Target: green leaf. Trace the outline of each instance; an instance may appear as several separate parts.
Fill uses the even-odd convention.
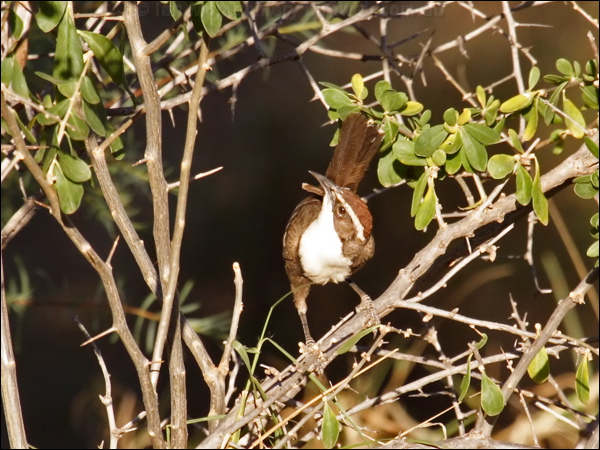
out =
[[[481,339],[477,342],[475,343],[475,347],[479,350],[480,350],[487,344],[488,340],[489,339],[487,334],[486,333],[482,333],[481,335]]]
[[[532,193],[532,186],[533,182],[529,173],[523,166],[519,163],[517,167],[516,178],[516,197],[518,202],[522,205],[527,205],[531,201]]]
[[[534,94],[530,93],[520,94],[511,98],[500,105],[500,111],[507,114],[523,109],[529,106],[532,102],[535,96]]]
[[[565,114],[566,114],[565,121],[568,128],[571,133],[575,138],[580,139],[585,136],[585,127],[586,125],[585,120],[580,110],[563,94],[563,106]]]
[[[491,104],[489,107],[487,107],[484,113],[484,117],[485,119],[486,125],[490,126],[493,125],[497,118],[498,112],[500,105],[500,101],[496,98]],[[496,131],[495,126],[494,129]]]
[[[471,371],[470,364],[472,356],[472,354],[470,354],[467,361],[467,365],[466,372],[461,382],[460,387],[460,391],[458,401],[462,402],[467,393],[470,386],[471,376]]]
[[[352,104],[354,105],[341,106],[337,111],[338,116],[343,120],[344,120],[351,114],[358,112],[360,112],[360,108],[361,107],[356,104]]]
[[[450,134],[440,146],[440,150],[441,149],[449,155],[458,152],[462,146],[463,142],[462,141],[462,136],[460,132]]]
[[[600,250],[599,241],[594,241],[587,250],[585,255],[591,258],[597,258],[600,256],[599,253]]]
[[[585,143],[587,147],[593,155],[597,158],[599,157],[599,147],[598,142],[596,142],[590,138],[586,136],[584,140]]]
[[[394,164],[396,162],[396,158],[391,150],[389,150],[383,156],[379,158],[377,170],[378,178],[380,183],[385,187],[389,187],[399,183],[402,179],[395,169]]]
[[[516,131],[512,129],[509,129],[508,132],[510,140],[511,143],[516,150],[520,153],[524,153],[524,150],[520,141],[520,140]]]
[[[408,99],[405,93],[392,90],[387,90],[382,95],[381,105],[386,112],[394,112],[398,111],[404,107]]]
[[[99,104],[101,100],[92,80],[89,76],[85,76],[82,81],[81,86],[81,92],[82,96],[87,103],[94,104]]]
[[[221,14],[218,9],[215,1],[207,1],[202,5],[201,14],[201,18],[202,24],[204,28],[209,36],[214,37],[219,31],[221,27],[222,23],[222,18]]]
[[[243,10],[241,2],[237,1],[215,1],[216,5],[221,13],[226,17],[231,20],[236,20],[240,18],[242,14]]]
[[[444,122],[451,126],[455,126],[457,122],[458,116],[458,115],[457,111],[453,108],[449,108],[444,112],[443,116]]]
[[[584,103],[589,109],[598,110],[599,106],[598,99],[598,88],[593,85],[589,85],[585,86],[579,86],[582,94],[581,96]]]
[[[411,141],[406,140],[402,139],[398,139],[392,147],[392,151],[396,159],[402,163],[406,165],[415,166],[425,166],[427,163],[425,158],[419,157],[415,154],[415,144]]]
[[[433,183],[428,183],[429,187],[426,194],[418,208],[417,213],[415,217],[415,230],[422,230],[427,227],[435,215],[437,202],[437,198],[434,187]]]
[[[74,113],[69,116],[67,124],[70,125],[65,128],[71,139],[78,141],[82,141],[86,139],[89,134],[89,128],[86,122],[80,118]]]
[[[462,160],[461,153],[463,152],[458,152],[448,156],[447,158],[445,166],[446,172],[451,175],[454,174],[461,168],[462,164]]]
[[[529,91],[532,91],[535,87],[539,80],[540,76],[540,71],[538,67],[537,66],[533,66],[530,70],[529,74],[528,87]]]
[[[462,127],[475,139],[481,143],[485,145],[491,145],[501,141],[501,134],[483,124],[472,123],[468,123]]]
[[[48,33],[55,28],[63,17],[68,2],[64,1],[42,1],[38,3],[38,11],[34,16],[39,27],[44,33]]]
[[[502,179],[513,172],[515,161],[514,157],[504,154],[498,154],[491,157],[488,163],[488,171],[492,178],[497,179]]]
[[[169,11],[174,21],[177,21],[182,15],[182,13],[177,6],[177,3],[174,1],[169,1]]]
[[[573,68],[570,62],[563,58],[561,58],[557,60],[556,65],[557,70],[562,73],[562,74],[572,78],[576,75],[575,74]]]
[[[389,116],[384,116],[382,123],[382,129],[384,134],[383,143],[382,147],[381,147],[380,151],[384,151],[388,149],[396,140],[397,134],[398,136],[399,124],[395,120],[391,120]]]
[[[457,121],[458,125],[464,125],[470,121],[472,114],[470,109],[466,108],[465,107],[458,117]]]
[[[415,115],[419,113],[423,110],[424,106],[421,103],[413,101],[407,101],[403,108],[399,111],[400,114],[404,116],[411,116]]]
[[[377,325],[362,330],[349,339],[342,345],[336,350],[336,353],[340,355],[346,353],[352,349],[360,339],[369,334],[373,332],[378,326]]]
[[[390,83],[384,80],[380,80],[382,81],[377,82],[374,89],[374,93],[377,100],[381,105],[383,93],[389,90],[391,90],[391,86]]]
[[[442,125],[437,125],[424,130],[415,141],[415,153],[420,156],[429,157],[439,148],[446,138],[448,134]]]
[[[83,52],[79,38],[72,18],[69,14],[65,14],[59,25],[54,59],[53,76],[58,79],[64,81],[75,81],[79,79],[83,70]],[[60,92],[67,97],[73,96],[72,90],[65,85],[57,85]]]
[[[63,174],[70,180],[76,183],[82,183],[91,179],[91,172],[87,164],[79,158],[63,151],[58,151],[58,158]]]
[[[598,193],[598,188],[595,188],[591,182],[591,176],[586,176],[584,177],[580,177],[574,180],[576,184],[574,189],[576,194],[581,198],[586,199],[591,199],[595,197]],[[585,182],[578,182],[577,180],[585,177],[589,181]]]
[[[463,145],[462,147],[469,164],[475,169],[479,171],[485,171],[487,164],[487,152],[484,146],[477,140],[471,137],[471,135],[467,132],[462,133]]]
[[[100,64],[106,71],[116,84],[121,85],[124,83],[124,74],[123,57],[121,53],[111,40],[100,34],[87,31],[78,31],[79,34],[87,44]]]
[[[324,406],[323,417],[323,421],[321,431],[321,437],[323,448],[328,449],[333,448],[336,444],[338,440],[340,428],[340,425],[334,413],[330,407],[327,401]]]
[[[354,104],[346,92],[328,88],[322,91],[322,94],[326,102],[330,107],[334,109],[338,109],[343,106],[354,106]]]
[[[530,111],[524,115],[527,122],[527,125],[523,135],[523,141],[527,142],[534,137],[537,130],[539,117],[538,114],[538,100],[540,99],[536,98]]]
[[[550,372],[549,361],[547,352],[545,347],[542,347],[540,351],[536,355],[528,367],[528,373],[531,379],[535,382],[539,384],[544,383],[548,379]]]
[[[486,94],[484,89],[482,86],[478,85],[476,88],[476,95],[478,100],[482,107],[485,107],[486,103]]]
[[[559,85],[551,95],[548,101],[549,104],[555,107],[557,107],[560,95],[566,87],[569,81],[564,81]],[[546,107],[544,114],[544,121],[546,125],[551,124],[554,119],[555,115],[556,115],[554,111],[551,107]]]
[[[69,180],[63,173],[59,164],[54,164],[54,175],[56,179],[56,188],[59,200],[61,211],[65,214],[70,215],[77,211],[81,203],[84,191],[83,186],[79,183],[75,183]]]
[[[431,158],[435,166],[436,166],[440,167],[445,164],[446,160],[446,154],[443,150],[439,149],[433,153],[433,154]]]
[[[65,99],[45,111],[48,113],[53,115],[52,116],[44,114],[44,112],[40,113],[36,116],[38,121],[42,125],[47,126],[55,124],[59,122],[59,120],[63,118],[68,108],[69,104],[69,99]]]
[[[9,84],[12,88],[14,92],[22,98],[27,99],[30,97],[27,82],[22,70],[19,64],[16,60],[13,53],[9,56],[11,57],[5,58],[10,60],[7,65],[9,66],[10,72],[8,72],[8,78]],[[4,70],[4,60],[2,69]]]
[[[8,20],[8,25],[12,31],[12,37],[18,42],[21,38],[23,33],[24,27],[23,21],[15,11],[12,7],[9,11]],[[8,50],[11,51],[13,50]]]
[[[247,350],[245,346],[235,339],[232,343],[232,346],[240,356],[242,360],[246,366],[248,371],[250,372],[252,365],[251,365]]]
[[[105,124],[106,120],[106,114],[104,110],[103,105],[99,104],[95,105],[91,105],[84,101],[83,104],[83,109],[85,117],[86,123],[91,127],[94,132],[100,136],[106,137],[107,136]]]
[[[356,97],[361,100],[362,100],[367,96],[367,92],[365,88],[363,77],[359,74],[357,73],[352,76],[351,82],[352,88]]]
[[[504,407],[504,399],[501,390],[484,372],[482,375],[482,379],[481,404],[484,411],[490,416],[495,416],[501,413]]]
[[[589,403],[590,397],[590,391],[589,368],[587,358],[583,356],[578,366],[576,374],[576,389],[577,395],[580,401],[584,404]]]
[[[533,182],[532,190],[533,208],[538,218],[543,225],[547,225],[549,220],[548,213],[548,201],[545,196],[542,190],[541,183],[541,179],[540,175],[539,164],[536,159],[536,171],[535,176]]]
[[[428,176],[428,172],[426,170],[418,180],[413,193],[411,209],[411,217],[414,217],[417,213],[422,201],[423,196],[425,192],[425,189],[427,185]]]

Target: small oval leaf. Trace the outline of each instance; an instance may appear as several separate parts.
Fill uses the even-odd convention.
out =
[[[71,182],[63,173],[59,164],[55,164],[54,167],[54,175],[56,179],[56,188],[59,200],[60,208],[63,213],[69,215],[77,211],[81,203],[84,191],[82,184]]]
[[[327,88],[322,91],[322,94],[326,102],[330,107],[334,109],[338,109],[343,106],[354,106],[354,104],[345,92],[334,89]]]
[[[324,406],[322,427],[321,428],[321,436],[323,447],[327,449],[333,448],[336,444],[339,436],[340,426],[335,414],[327,402]]]
[[[502,179],[513,172],[515,161],[513,157],[509,155],[503,154],[498,154],[491,157],[488,163],[488,171],[492,178],[497,179]]]
[[[576,389],[577,395],[580,401],[584,404],[589,403],[590,397],[589,365],[588,364],[587,357],[583,356],[578,366],[576,374]]]
[[[490,416],[495,416],[501,413],[504,407],[504,398],[500,389],[484,372],[482,375],[482,379],[481,404],[484,411]]]
[[[539,384],[544,383],[548,379],[550,372],[548,355],[545,347],[542,348],[536,355],[528,367],[528,373],[531,379],[535,382]]]

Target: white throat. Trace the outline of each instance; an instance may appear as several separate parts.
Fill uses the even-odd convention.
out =
[[[329,282],[337,283],[345,280],[351,273],[351,261],[342,254],[342,243],[334,227],[334,219],[330,194],[326,193],[323,199],[322,207],[318,217],[306,229],[300,241],[299,254],[304,272],[306,277],[316,284],[325,284]]]

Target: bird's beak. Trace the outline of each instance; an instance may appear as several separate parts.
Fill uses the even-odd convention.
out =
[[[323,189],[325,194],[329,194],[330,198],[333,199],[337,197],[341,194],[340,188],[334,183],[326,177],[318,173],[312,171],[308,171],[319,183]],[[313,189],[311,192],[316,193]],[[318,194],[323,195],[323,192]]]

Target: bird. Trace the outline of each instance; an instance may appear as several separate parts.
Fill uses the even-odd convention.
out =
[[[308,171],[318,182],[318,186],[303,184],[303,189],[312,193],[297,205],[288,221],[283,238],[283,258],[285,262],[285,270],[293,292],[294,303],[300,318],[307,346],[314,346],[315,342],[310,332],[307,319],[307,298],[312,284],[324,285],[330,282],[337,283],[345,281],[360,295],[361,301],[358,309],[365,311],[368,317],[367,325],[379,323],[371,298],[352,281],[350,276],[362,267],[374,255],[373,220],[367,204],[355,193],[371,161],[379,149],[383,136],[374,123],[361,113],[351,113],[341,124],[339,140],[325,174]]]

